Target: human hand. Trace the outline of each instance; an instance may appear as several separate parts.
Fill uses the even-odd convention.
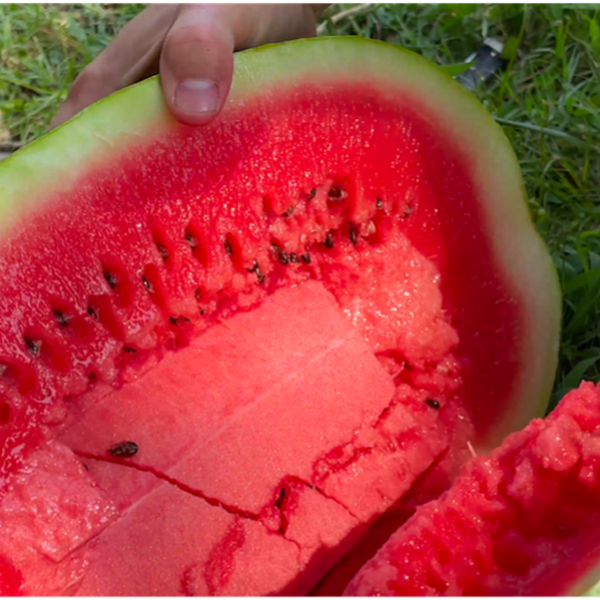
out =
[[[316,16],[325,5],[293,4],[184,4],[180,5],[151,5],[125,26],[115,39],[76,79],[67,99],[52,122],[53,127],[59,125],[92,103],[126,86],[159,72],[165,100],[173,115],[182,122],[193,125],[206,124],[218,114],[225,102],[230,88],[233,72],[233,52],[263,44],[315,35]]]

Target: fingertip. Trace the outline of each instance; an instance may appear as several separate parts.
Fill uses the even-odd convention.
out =
[[[205,5],[199,6],[191,5],[178,16],[165,39],[160,58],[160,76],[165,99],[170,110],[176,119],[186,124],[201,125],[212,121],[222,109],[228,95],[233,73],[233,56],[235,41],[228,18],[219,9]]]
[[[218,84],[210,79],[204,78],[189,78],[177,83],[171,100],[170,107],[172,112],[177,119],[187,124],[198,125],[207,123],[214,119],[219,112],[223,103]]]

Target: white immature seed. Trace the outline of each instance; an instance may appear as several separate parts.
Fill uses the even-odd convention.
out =
[[[377,229],[375,223],[371,220],[362,225],[362,233],[363,237],[369,237],[376,233]]]

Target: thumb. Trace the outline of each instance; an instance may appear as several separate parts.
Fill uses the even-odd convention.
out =
[[[239,15],[227,9],[226,5],[183,5],[165,39],[161,55],[160,64],[161,81],[165,98],[173,115],[182,122],[193,125],[205,124],[214,118],[220,111],[228,95],[233,73],[233,53],[237,40],[244,36],[243,28],[248,27],[240,20]]]

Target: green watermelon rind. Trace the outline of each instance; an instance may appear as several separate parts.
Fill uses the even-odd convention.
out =
[[[600,597],[600,567],[596,562],[596,566],[574,585],[563,595],[570,596]]]
[[[485,227],[489,229],[491,242],[504,276],[522,298],[529,331],[524,332],[525,344],[520,360],[524,366],[513,402],[514,409],[480,441],[483,450],[496,444],[508,433],[524,426],[532,418],[544,414],[550,397],[557,365],[561,312],[561,297],[557,274],[543,241],[536,232],[529,213],[518,161],[506,136],[478,100],[439,68],[420,56],[401,47],[357,37],[331,37],[300,40],[264,46],[236,54],[234,80],[226,108],[241,108],[256,95],[280,93],[306,82],[355,81],[376,84],[391,100],[405,89],[444,124],[444,135],[452,137],[464,154],[472,159],[474,184],[482,200]],[[151,140],[164,128],[177,126],[164,104],[159,79],[155,77],[118,92],[89,107],[72,119],[0,163],[0,212],[3,228],[50,197],[52,191],[67,190],[84,172],[118,156],[119,150]]]

